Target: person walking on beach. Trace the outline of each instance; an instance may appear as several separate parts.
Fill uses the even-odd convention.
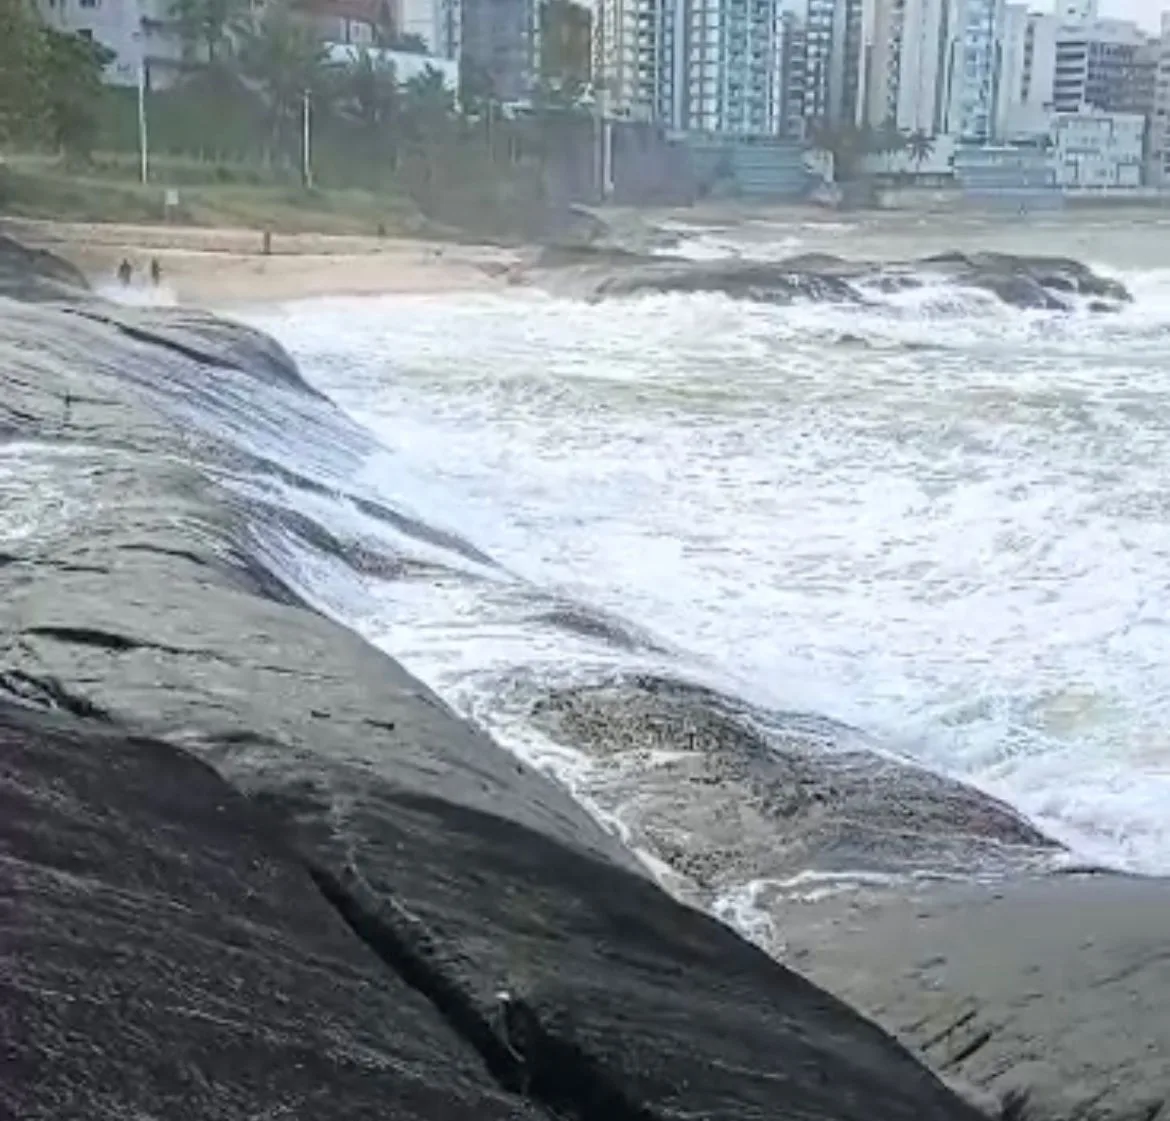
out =
[[[161,266],[157,257],[152,257],[150,265],[150,272],[152,284],[157,287],[161,280]]]
[[[117,273],[119,279],[123,286],[129,286],[132,277],[133,267],[127,258],[124,258],[118,268]]]

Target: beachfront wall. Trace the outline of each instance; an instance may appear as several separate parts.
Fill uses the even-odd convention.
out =
[[[679,135],[679,141],[690,151],[697,197],[718,194],[759,200],[793,200],[807,198],[816,182],[805,161],[805,147],[801,141],[768,136],[724,136],[688,133]]]
[[[956,179],[965,197],[983,204],[999,203],[1014,208],[1055,208],[1063,205],[1050,152],[1043,147],[995,146],[959,146],[954,153],[954,171]]]
[[[736,137],[705,133],[667,132],[653,122],[609,121],[610,152],[608,198],[621,205],[686,205],[705,197],[718,196],[765,200],[792,200],[806,198],[817,179],[807,168],[803,143],[775,137]],[[598,151],[583,152],[585,146],[597,147],[596,123],[589,130],[583,129],[558,157],[558,168],[549,170],[550,181],[555,179],[562,195],[573,194],[573,201],[592,201],[598,195]]]
[[[620,205],[690,205],[696,199],[697,183],[691,151],[679,141],[669,139],[663,129],[649,123],[615,122],[611,126],[611,172],[610,199]]]

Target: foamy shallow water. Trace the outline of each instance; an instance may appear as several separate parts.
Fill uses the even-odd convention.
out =
[[[256,311],[248,318],[279,336],[315,382],[373,431],[387,450],[367,461],[365,485],[466,535],[520,577],[642,624],[711,680],[761,704],[814,710],[862,727],[893,748],[1006,797],[1086,857],[1145,871],[1170,871],[1170,462],[1170,272],[1129,274],[1137,303],[1119,316],[1021,314],[985,298],[942,289],[911,294],[875,310],[761,307],[709,296],[651,298],[592,306],[529,294],[316,301]],[[571,780],[572,758],[518,726],[499,684],[509,676],[591,655],[501,620],[501,607],[473,589],[381,588],[347,609],[370,635],[459,704]]]

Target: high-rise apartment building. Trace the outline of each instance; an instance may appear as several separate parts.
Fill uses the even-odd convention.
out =
[[[945,132],[952,101],[952,69],[955,52],[955,11],[951,0],[876,0],[868,76],[865,118],[870,127],[878,128],[891,124],[904,132],[921,131],[933,136]]]
[[[1149,139],[1149,177],[1154,184],[1161,187],[1170,187],[1170,12],[1164,12],[1162,17],[1161,34],[1157,44],[1157,57],[1156,80],[1153,111],[1150,122]]]
[[[606,113],[636,119],[655,120],[677,130],[751,135],[779,134],[783,129],[787,102],[782,64],[785,25],[776,0],[600,0],[595,21],[597,77]]]
[[[1003,0],[958,0],[955,6],[954,42],[950,75],[949,101],[946,131],[966,142],[986,142],[993,137],[996,118],[996,97],[1000,65],[999,30],[1003,17]]]
[[[1049,134],[1054,108],[1054,90],[1058,20],[1055,15],[1030,12],[1025,4],[1006,4],[998,35],[1000,56],[995,129],[996,139],[1012,141]]]
[[[804,109],[807,46],[803,22],[793,11],[784,11],[779,14],[779,32],[776,43],[776,70],[779,77],[776,88],[780,102],[776,110],[780,134],[789,137],[803,137],[806,133],[806,121]]]
[[[803,114],[808,125],[819,124],[834,126],[847,122],[859,123],[862,119],[865,90],[866,54],[864,40],[866,0],[808,0],[804,23],[805,54],[804,69]]]
[[[531,96],[537,82],[540,4],[535,0],[461,0],[460,29],[460,50],[463,57],[489,78],[494,96],[505,103],[527,101]]]

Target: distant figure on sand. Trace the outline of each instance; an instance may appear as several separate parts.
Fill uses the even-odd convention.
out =
[[[157,257],[152,257],[150,265],[150,272],[152,284],[157,287],[161,280],[161,266]]]
[[[124,258],[118,268],[117,273],[119,280],[124,286],[128,286],[132,278],[133,268],[128,259]]]

